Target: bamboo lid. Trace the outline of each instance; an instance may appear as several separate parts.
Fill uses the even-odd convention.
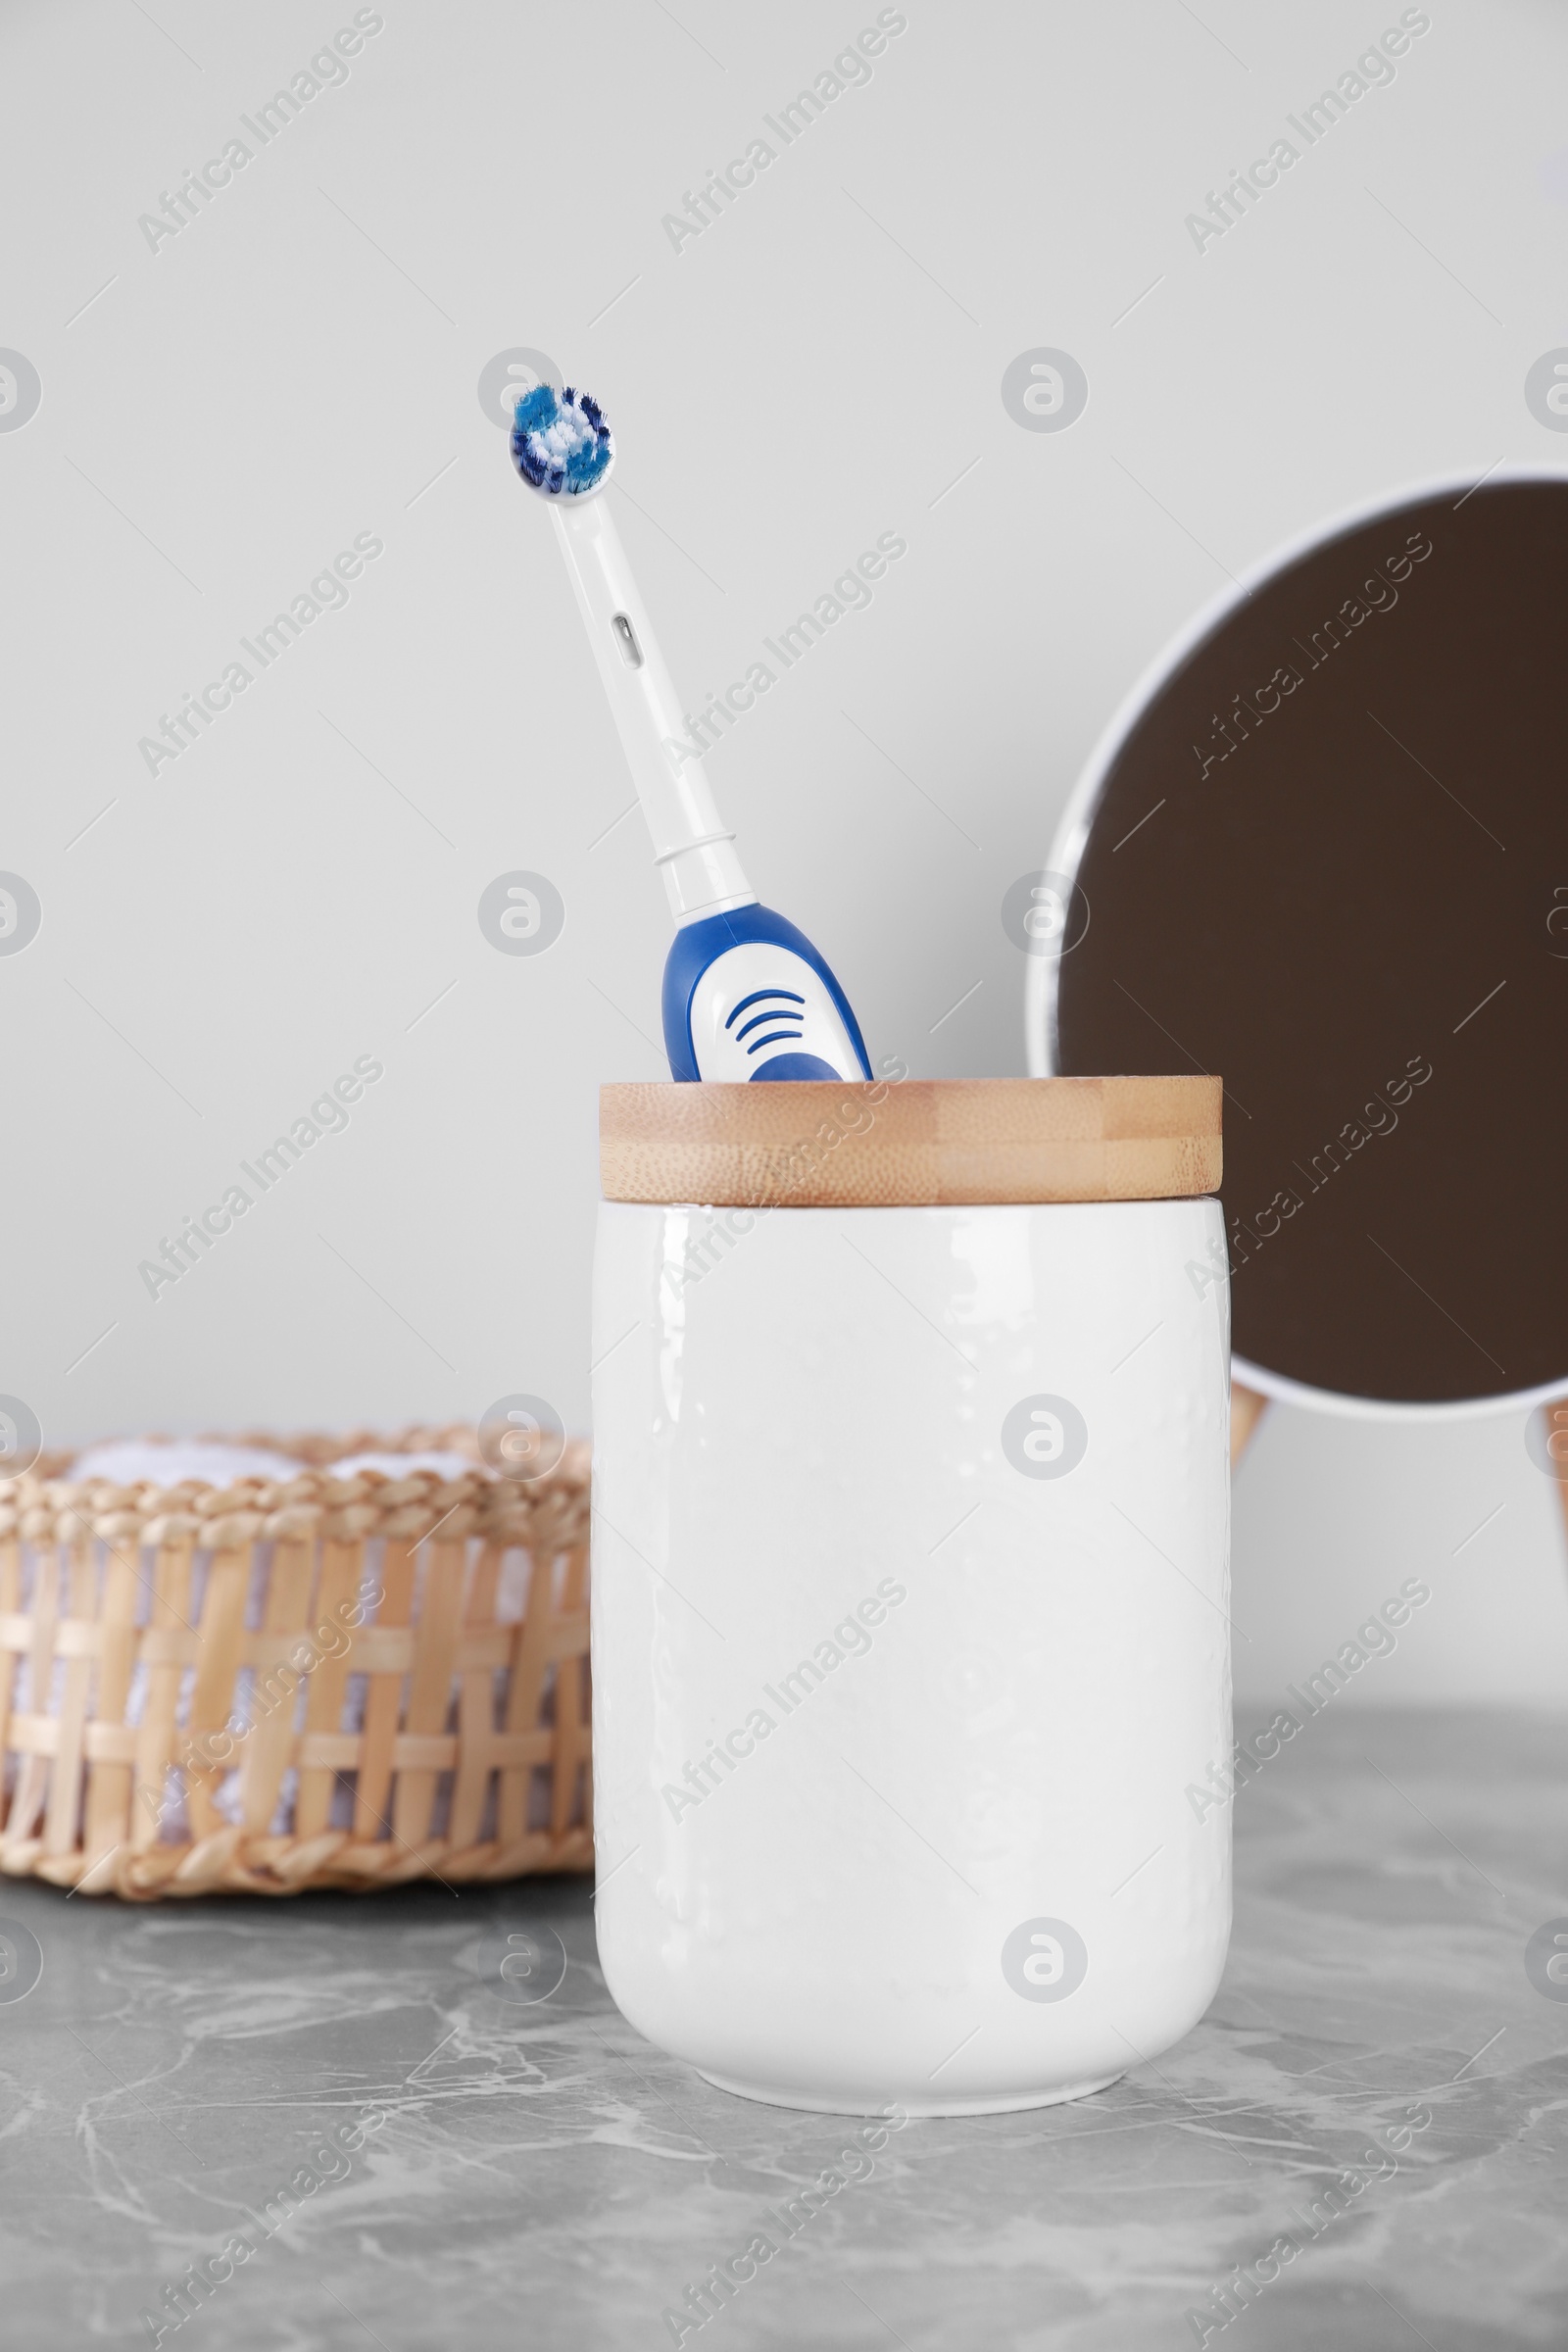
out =
[[[619,1084],[601,1087],[601,1179],[605,1197],[612,1201],[758,1206],[900,1206],[1125,1200],[1200,1196],[1217,1191],[1221,1176],[1221,1080],[1214,1075],[951,1081]]]

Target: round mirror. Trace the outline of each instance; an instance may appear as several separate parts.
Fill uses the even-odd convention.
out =
[[[1568,1389],[1568,476],[1503,474],[1403,497],[1299,542],[1202,616],[1134,692],[1095,755],[1068,809],[1048,865],[1072,898],[1057,951],[1029,957],[1029,1065],[1038,1075],[1218,1071],[1225,1085],[1224,1176],[1237,1378],[1269,1394],[1349,1411],[1455,1412],[1521,1404]]]

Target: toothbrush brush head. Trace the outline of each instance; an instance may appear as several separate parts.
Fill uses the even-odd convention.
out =
[[[511,454],[517,470],[534,489],[549,497],[581,497],[598,490],[606,479],[614,457],[613,437],[598,404],[589,394],[567,387],[559,395],[549,383],[541,383],[517,400],[511,439]]]

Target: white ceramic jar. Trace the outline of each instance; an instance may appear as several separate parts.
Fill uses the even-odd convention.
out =
[[[593,1667],[599,1951],[612,1993],[633,2026],[726,2089],[784,2105],[848,2112],[976,2113],[1033,2106],[1089,2092],[1186,2034],[1216,1990],[1230,1929],[1228,1807],[1191,1796],[1230,1755],[1228,1575],[1228,1309],[1221,1209],[1211,1198],[1016,1205],[732,1210],[608,1202],[601,1209],[595,1297]]]

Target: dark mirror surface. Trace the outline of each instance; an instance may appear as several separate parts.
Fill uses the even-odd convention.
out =
[[[1227,615],[1156,693],[1112,760],[1077,877],[1090,906],[1089,929],[1059,965],[1055,1066],[1064,1073],[1219,1071],[1225,1083],[1224,1188],[1237,1353],[1268,1371],[1322,1389],[1388,1401],[1483,1400],[1568,1377],[1568,480],[1460,489],[1391,510],[1295,560]]]

